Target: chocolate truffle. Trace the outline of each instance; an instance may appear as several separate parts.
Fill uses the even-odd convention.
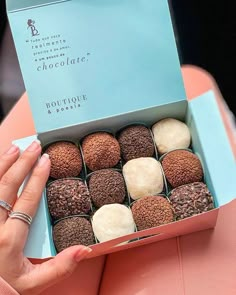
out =
[[[126,193],[124,180],[122,174],[117,171],[110,169],[103,169],[105,170],[100,170],[93,173],[92,174],[89,180],[89,189],[91,198],[96,207],[100,207],[107,204],[117,203],[121,203],[124,201]]]
[[[184,150],[177,150],[170,152],[163,158],[162,163],[163,169],[166,177],[168,181],[172,187],[176,187],[180,186],[184,184],[201,181],[203,177],[203,170],[200,161],[196,155],[188,151]]]
[[[121,154],[124,160],[127,161],[137,158],[142,157],[152,157],[154,153],[154,145],[151,134],[149,130],[149,129],[144,126],[140,125],[136,125],[138,126],[131,126],[126,128],[122,131],[121,132],[118,139],[121,149]]]
[[[47,190],[47,197],[49,210],[53,218],[58,219],[71,215],[75,215],[88,213],[90,209],[90,199],[89,192],[85,184],[81,180],[77,179],[59,179],[54,181],[48,185]]]
[[[71,246],[77,245],[81,245],[88,246],[94,244],[94,236],[90,222],[85,218],[81,217],[69,217],[71,218],[67,218],[60,221],[54,226],[53,231],[53,238],[57,251],[60,252],[67,248]]]
[[[159,153],[162,154],[174,149],[181,149],[188,148],[190,145],[191,137],[190,132],[186,124],[178,120],[171,118],[167,118],[158,122],[152,127],[152,131],[154,135],[154,139]]]
[[[133,233],[135,230],[135,226],[131,210],[124,205],[118,204],[108,204],[110,205],[105,205],[96,211],[93,217],[92,221],[92,225],[94,233],[97,238],[100,242],[104,242],[110,240],[129,234]]]
[[[174,220],[174,216],[172,208],[170,204],[164,197],[158,196],[147,196],[138,200],[133,204],[132,209],[134,220],[138,229],[138,230],[142,230],[154,227],[160,226],[160,225],[172,222]]]
[[[214,208],[213,199],[207,187],[204,183],[200,182],[196,182],[190,184],[184,185],[175,189],[171,191],[171,194],[169,198],[173,207],[174,212],[177,220],[183,219],[204,212],[206,212]]]
[[[128,191],[130,194],[131,198],[135,200],[148,195],[155,195],[162,192],[164,187],[163,176],[161,167],[160,162],[153,158],[149,157],[143,157],[128,161],[123,167],[123,173],[126,183]]]
[[[48,154],[50,158],[51,164],[50,176],[55,179],[69,177],[74,177],[79,175],[82,169],[82,159],[80,151],[76,146],[75,144],[68,142],[57,142],[53,144],[52,144],[46,149],[45,153],[47,153]]]
[[[89,169],[93,171],[105,168],[111,168],[115,166],[119,162],[120,158],[120,147],[118,142],[111,134],[104,132],[99,132],[88,135],[83,141],[82,144],[82,148],[85,162]]]

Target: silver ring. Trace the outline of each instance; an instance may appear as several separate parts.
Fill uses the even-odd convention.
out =
[[[0,207],[4,208],[5,209],[10,212],[11,212],[12,208],[12,206],[6,202],[2,200],[0,200]]]
[[[31,225],[32,221],[33,220],[31,216],[25,213],[17,211],[12,211],[9,213],[9,217],[13,219],[19,219],[25,222],[29,225]]]

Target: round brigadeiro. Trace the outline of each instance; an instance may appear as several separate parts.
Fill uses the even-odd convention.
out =
[[[173,118],[167,118],[158,122],[152,126],[152,131],[154,136],[154,140],[156,144],[159,154],[163,154],[170,151],[170,150],[187,148],[190,146],[191,138],[190,132],[188,126],[184,123],[180,121]]]
[[[149,129],[146,127],[142,125],[134,125],[136,126],[131,126],[127,127],[121,131],[118,137],[118,141],[120,145],[122,158],[126,161],[141,157],[152,157],[155,151],[154,146],[153,140]]]
[[[107,168],[111,168],[117,165],[120,159],[120,147],[118,141],[110,134],[106,132],[98,132],[89,135],[85,137],[85,138],[82,142],[82,148],[85,162],[88,168],[92,171],[94,171]]]
[[[164,187],[164,182],[162,170],[160,162],[155,159],[151,157],[143,157],[128,161],[123,167],[123,175],[126,183],[127,189],[132,199],[135,200],[148,195],[155,195],[159,194],[163,191]]]
[[[55,219],[59,219],[68,216],[72,215],[85,214],[89,212],[91,208],[90,198],[88,189],[84,182],[79,179],[59,179],[50,183],[47,187],[47,195],[48,205],[51,216]]]
[[[57,222],[53,228],[53,238],[55,246],[58,252],[60,252],[67,248],[71,246],[77,245],[81,245],[88,246],[94,244],[95,241],[93,232],[91,224],[85,217],[69,217],[71,218],[66,218],[59,221]]]
[[[99,170],[92,173],[89,179],[88,183],[90,195],[93,202],[96,207],[100,207],[107,204],[117,203],[121,203],[124,201],[126,193],[125,184],[124,179],[121,173],[113,169],[102,169],[104,170]]]
[[[202,181],[203,177],[203,171],[201,163],[197,156],[191,152],[186,150],[176,150],[170,152],[165,155],[161,163],[167,180],[173,188],[189,183]]]
[[[51,162],[51,166],[50,175],[51,177],[56,179],[70,177],[75,177],[79,175],[82,169],[82,159],[80,151],[78,147],[74,144],[70,142],[60,141],[61,142],[56,142],[50,145],[45,151],[49,156]]]
[[[146,196],[136,201],[132,206],[132,211],[134,219],[135,222],[138,230],[144,230],[150,228],[155,227],[172,222],[173,220],[174,222],[174,216],[172,207],[170,204],[164,197],[160,196]]]
[[[212,197],[210,192],[205,184],[201,182],[197,182],[188,184],[178,187],[171,191],[169,198],[173,208],[175,214],[176,220],[178,220],[193,216],[194,215],[212,210],[214,207],[213,197]]]
[[[108,204],[110,205],[105,205],[98,209],[93,216],[92,221],[92,225],[94,233],[99,242],[103,242],[117,238],[125,235],[132,234],[135,230],[135,226],[131,210],[124,205],[118,204]]]

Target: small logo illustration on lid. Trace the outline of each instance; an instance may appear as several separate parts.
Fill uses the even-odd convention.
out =
[[[31,28],[29,29],[31,29],[31,33],[32,37],[40,35],[39,34],[39,33],[35,26],[35,21],[31,19],[28,19],[27,24],[28,24],[28,28],[27,29]]]

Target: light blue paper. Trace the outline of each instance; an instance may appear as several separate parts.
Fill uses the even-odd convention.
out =
[[[167,0],[149,0],[109,1],[105,0],[37,1],[31,1],[7,0],[8,15],[24,80],[33,114],[36,129],[39,133],[63,127],[99,119],[132,111],[182,100],[186,99],[172,25]]]
[[[51,227],[50,217],[47,205],[46,199],[45,192],[44,192],[38,208],[37,213],[33,220],[32,224],[31,224],[28,238],[27,243],[24,250],[25,257],[34,258],[43,258],[50,257],[56,254],[54,245],[52,240],[51,233],[52,228]],[[13,142],[19,147],[21,152],[25,150],[37,137],[36,135],[17,140]],[[27,181],[27,178],[21,188],[19,194],[22,190],[24,186]]]
[[[200,158],[204,168],[205,180],[212,194],[214,195],[217,207],[224,205],[236,198],[236,164],[223,122],[219,110],[213,91],[210,91],[189,102],[189,113],[188,120],[191,132],[194,151]]]

